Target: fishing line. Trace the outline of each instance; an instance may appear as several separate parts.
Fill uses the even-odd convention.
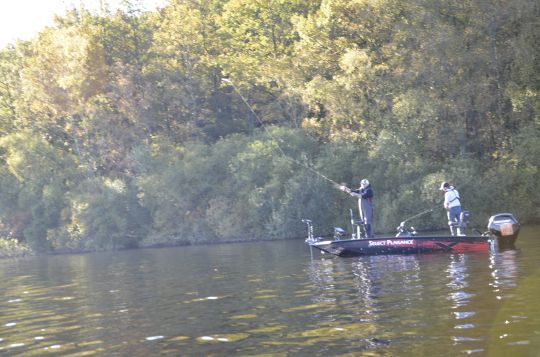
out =
[[[440,203],[436,205],[417,214],[401,222],[400,225],[404,225],[407,222],[413,219],[433,211],[437,208],[440,207],[441,204]],[[469,180],[468,179],[467,184],[471,181]],[[460,200],[462,199],[460,198],[459,198]]]
[[[270,132],[260,118],[253,109],[252,107],[246,100],[241,93],[230,79],[225,78],[221,78],[222,81],[228,83],[232,87],[242,100],[263,128],[268,136],[274,141],[277,148],[284,158],[305,168],[326,180],[330,182],[334,185],[339,187],[341,185],[335,181],[329,178],[323,174],[309,166],[308,166],[302,162],[295,159],[286,154],[279,145],[277,140]]]
[[[419,213],[403,221],[402,221],[400,225],[404,225],[407,222],[413,219],[423,215],[427,213],[432,212],[438,207],[441,205],[439,204],[438,204],[434,206],[433,207]]]
[[[256,119],[264,129],[266,133],[271,139],[275,141],[275,144],[279,152],[280,152],[284,159],[297,164],[303,167],[319,176],[324,179],[333,184],[334,187],[346,192],[350,193],[350,189],[344,186],[329,178],[315,169],[292,157],[291,157],[285,153],[278,143],[279,142],[271,133],[254,110],[231,80],[227,78],[221,78],[222,81],[230,85],[249,109]],[[413,219],[434,211],[441,204],[438,204],[417,214],[401,222],[400,226],[404,226],[405,223]]]

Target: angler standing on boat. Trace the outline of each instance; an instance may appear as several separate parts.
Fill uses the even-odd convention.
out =
[[[359,210],[360,217],[365,227],[367,238],[374,238],[373,219],[373,200],[374,192],[368,180],[363,178],[360,183],[360,188],[353,190],[345,186],[339,186],[343,191],[348,193],[352,196],[355,196],[359,198],[358,200]]]
[[[447,182],[443,182],[441,185],[440,190],[445,192],[444,207],[447,211],[448,221],[450,228],[452,236],[463,235],[463,233],[460,224],[461,206],[459,192],[452,186]]]

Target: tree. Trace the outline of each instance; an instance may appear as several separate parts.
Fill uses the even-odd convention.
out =
[[[3,223],[8,225],[9,229],[21,239],[25,241],[34,249],[38,251],[47,251],[50,247],[47,238],[47,230],[56,228],[60,223],[60,214],[66,204],[66,194],[77,179],[75,159],[72,155],[66,153],[54,147],[41,137],[27,129],[19,132],[8,135],[0,139],[0,146],[3,151],[2,160],[9,175],[2,178],[2,185],[7,185],[12,190],[8,200],[2,202]]]
[[[21,55],[13,45],[0,50],[0,135],[4,135],[9,133],[16,128],[17,116],[17,98],[20,94],[20,83],[18,79],[21,68],[20,64],[22,60]]]
[[[69,193],[69,206],[65,208],[63,225],[50,232],[50,240],[57,249],[67,248],[76,250],[106,250],[137,247],[140,240],[145,236],[150,225],[150,218],[147,211],[139,205],[135,190],[119,179],[106,179],[98,177],[85,180]]]

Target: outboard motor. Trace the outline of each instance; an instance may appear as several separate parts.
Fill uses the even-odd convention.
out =
[[[500,213],[490,217],[487,228],[488,228],[490,233],[496,237],[500,246],[513,246],[519,234],[520,226],[516,218],[510,213]]]

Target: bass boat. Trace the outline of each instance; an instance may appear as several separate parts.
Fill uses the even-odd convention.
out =
[[[491,216],[487,226],[488,230],[483,233],[475,229],[473,235],[452,236],[448,235],[418,235],[414,227],[406,228],[403,221],[397,228],[397,234],[393,236],[366,238],[362,221],[354,219],[351,209],[351,223],[353,231],[350,238],[344,239],[346,231],[338,227],[334,228],[334,239],[326,239],[314,236],[312,220],[305,219],[301,220],[308,226],[308,236],[305,242],[311,247],[327,253],[342,257],[369,255],[400,254],[413,254],[443,252],[459,253],[488,251],[490,247],[496,245],[500,247],[513,247],[519,233],[520,227],[515,217],[510,213],[501,213]],[[463,233],[470,217],[470,212],[464,211],[461,216],[460,222],[456,224]]]

